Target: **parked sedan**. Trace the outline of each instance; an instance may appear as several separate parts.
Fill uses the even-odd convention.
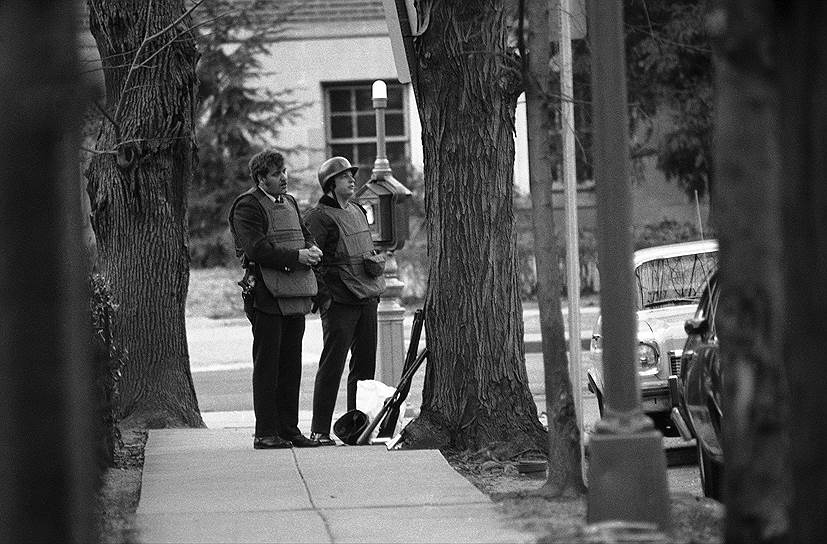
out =
[[[702,296],[694,316],[686,322],[685,326],[688,336],[681,359],[681,370],[679,378],[671,378],[673,397],[672,418],[685,440],[695,438],[696,442],[701,482],[705,496],[721,500],[722,478],[724,462],[724,453],[722,447],[722,403],[723,381],[716,324],[719,295],[717,275],[713,275]]]
[[[717,266],[718,243],[714,239],[645,248],[634,253],[634,270],[638,339],[635,365],[639,375],[643,410],[654,422],[656,427],[666,436],[678,436],[670,416],[671,405],[668,377],[680,373],[681,354],[686,340],[684,322],[694,314],[706,281]],[[596,396],[601,417],[603,416],[605,385],[603,379],[601,321],[599,316],[594,326],[590,349],[587,355],[592,361],[587,372],[589,388]]]

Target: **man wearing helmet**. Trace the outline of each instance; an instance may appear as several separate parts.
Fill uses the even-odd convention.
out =
[[[275,151],[267,150],[253,156],[249,163],[253,187],[235,200],[229,214],[229,222],[239,256],[247,273],[242,281],[244,308],[253,330],[253,395],[255,418],[254,449],[262,449],[319,446],[318,442],[301,435],[298,424],[302,340],[305,328],[305,315],[311,308],[311,297],[317,293],[316,279],[310,267],[320,261],[321,253],[302,221],[295,200],[286,193],[287,179],[283,156]]]
[[[323,253],[322,261],[315,270],[319,289],[313,305],[319,309],[322,321],[324,344],[315,381],[311,438],[323,445],[335,445],[330,436],[331,422],[339,386],[348,350],[351,354],[347,384],[347,410],[356,409],[357,380],[373,379],[376,365],[377,306],[385,285],[381,267],[376,267],[373,244],[364,208],[350,200],[355,191],[355,174],[357,170],[345,157],[333,157],[322,163],[318,173],[318,179],[324,193],[317,205],[306,214],[306,223]]]

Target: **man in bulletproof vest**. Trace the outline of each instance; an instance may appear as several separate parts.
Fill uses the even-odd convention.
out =
[[[298,425],[298,408],[302,363],[301,359],[302,341],[305,329],[305,314],[311,309],[311,299],[317,292],[317,284],[311,267],[320,261],[322,253],[303,223],[295,199],[287,193],[287,177],[283,156],[278,152],[267,150],[253,156],[248,164],[254,187],[236,198],[229,213],[229,221],[238,254],[246,271],[244,279],[240,282],[245,312],[252,326],[253,338],[253,400],[256,423],[253,447],[257,449],[300,447],[314,447],[320,444],[302,435]]]
[[[356,409],[357,380],[373,379],[376,365],[377,309],[379,298],[385,288],[383,258],[375,254],[365,210],[351,199],[355,190],[355,174],[357,170],[345,157],[333,157],[322,163],[318,173],[318,179],[324,193],[317,205],[306,214],[306,225],[323,251],[321,262],[315,270],[319,289],[314,301],[314,312],[318,307],[322,321],[324,344],[315,381],[311,430],[311,438],[323,445],[335,445],[330,437],[331,421],[348,350],[351,354],[347,385],[347,410]]]

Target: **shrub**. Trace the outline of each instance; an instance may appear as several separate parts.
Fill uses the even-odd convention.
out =
[[[701,238],[699,231],[693,223],[680,223],[673,220],[664,219],[659,223],[646,225],[634,228],[634,250],[645,248],[674,243],[697,240]]]
[[[116,408],[119,395],[119,383],[122,369],[127,359],[127,352],[120,347],[115,339],[113,328],[113,316],[117,307],[107,282],[101,274],[93,272],[88,279],[90,288],[90,313],[92,328],[92,336],[91,340],[95,366],[95,402],[97,435],[96,446],[96,455],[100,471],[114,465],[114,451],[122,445],[120,433],[117,424]]]
[[[231,234],[228,228],[203,235],[190,237],[189,246],[190,263],[192,268],[201,268],[224,267],[235,265],[239,262],[235,255],[235,249]]]

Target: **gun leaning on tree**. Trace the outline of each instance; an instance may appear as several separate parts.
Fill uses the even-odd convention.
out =
[[[399,394],[399,399],[395,406],[392,406],[379,425],[378,437],[392,437],[398,420],[401,404],[408,396],[412,380],[412,374],[411,379],[406,381],[401,379],[399,384],[396,389]],[[420,309],[415,312],[412,325],[409,346],[403,366],[403,377],[408,372],[416,358],[422,330],[424,323],[424,311]]]
[[[382,437],[389,437],[393,435],[399,415],[401,404],[408,396],[414,374],[427,356],[427,347],[417,354],[418,346],[424,321],[424,311],[420,309],[415,312],[411,332],[411,337],[403,368],[403,373],[393,395],[386,399],[382,408],[371,423],[359,437],[356,444],[361,445],[369,443],[371,433],[381,423],[377,436]]]
[[[398,419],[399,408],[405,397],[402,395],[403,389],[406,390],[410,388],[411,381],[416,371],[428,355],[428,349],[424,348],[417,356],[413,362],[408,372],[403,375],[397,388],[393,395],[386,400],[382,408],[367,428],[362,433],[357,440],[357,445],[364,445],[370,443],[370,437],[373,431],[385,418],[389,417],[391,411],[394,410]],[[395,419],[388,424],[395,426]]]

